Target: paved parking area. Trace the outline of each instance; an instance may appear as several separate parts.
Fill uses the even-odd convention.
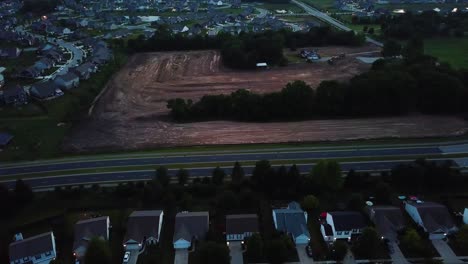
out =
[[[229,243],[229,247],[231,259],[231,264],[243,264],[243,259],[242,246],[240,241],[235,241],[237,242],[231,242]]]
[[[187,264],[188,262],[188,257],[189,253],[187,249],[176,249],[175,251],[175,255],[174,264]]]
[[[130,252],[130,256],[129,261],[124,264],[136,264],[138,259],[139,251],[138,249],[134,250],[127,250]],[[123,259],[122,262],[123,264]]]
[[[313,263],[313,258],[309,257],[306,252],[306,248],[305,250],[306,245],[296,245],[296,248],[299,259],[299,262],[302,264],[309,264]]]
[[[449,263],[453,264],[458,263],[465,263],[459,259],[452,250],[449,246],[446,241],[442,240],[432,240],[431,242],[444,261],[444,263]]]

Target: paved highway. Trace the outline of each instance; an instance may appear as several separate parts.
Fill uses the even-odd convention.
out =
[[[49,164],[32,164],[28,165],[24,164],[13,167],[6,167],[0,168],[0,181],[2,176],[10,176],[20,174],[38,173],[69,170],[102,168],[109,167],[119,167],[157,165],[204,163],[213,163],[243,161],[272,160],[294,160],[317,159],[334,159],[345,158],[368,157],[402,156],[409,155],[435,155],[443,153],[438,147],[431,147],[426,147],[392,148],[341,150],[317,151],[273,152],[263,153],[250,153],[228,154],[176,156],[160,157],[138,158],[105,160],[83,161],[73,161],[61,163]]]
[[[326,22],[331,25],[339,29],[346,31],[351,31],[353,30],[346,26],[341,22],[331,17],[327,14],[322,12],[317,9],[310,6],[302,2],[296,0],[292,0],[292,2],[304,9],[307,13],[321,20]],[[380,47],[383,47],[383,43],[380,42],[366,36],[366,41]]]
[[[25,181],[33,188],[45,188],[57,186],[86,184],[97,183],[110,183],[143,180],[149,180],[154,174],[154,170],[143,170],[139,171],[118,172],[98,173],[93,173],[69,175],[37,178],[26,179]],[[386,161],[364,162],[359,162],[341,163],[342,171],[348,171],[351,169],[358,171],[389,170],[398,165],[410,163],[412,161],[401,160],[403,161]],[[211,176],[213,168],[194,168],[189,169],[191,177],[198,177]],[[298,165],[299,170],[303,173],[309,172],[312,168],[314,164],[308,164],[306,165]],[[251,175],[253,168],[252,166],[243,166],[246,175]],[[177,169],[171,169],[168,174],[172,177],[176,177]],[[14,186],[14,181],[6,181],[5,184],[12,189]],[[227,174],[230,174],[232,167],[223,167]]]

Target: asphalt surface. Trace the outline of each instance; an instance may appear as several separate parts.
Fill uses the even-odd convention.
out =
[[[139,171],[111,172],[101,173],[92,173],[56,176],[35,178],[25,179],[24,181],[28,183],[31,187],[37,189],[57,186],[76,185],[80,185],[96,183],[108,183],[123,182],[143,180],[150,180],[154,175],[154,170],[141,170]],[[390,170],[400,164],[408,164],[412,161],[376,161],[374,162],[366,162],[344,163],[340,164],[343,171],[348,171],[352,169],[359,171],[381,171]],[[193,168],[188,169],[191,177],[200,177],[211,176],[213,168]],[[313,168],[313,164],[309,164],[305,165],[297,165],[301,173],[307,173]],[[253,168],[252,166],[243,166],[244,171],[247,176],[251,175]],[[13,188],[16,181],[12,180],[4,182],[8,188]],[[171,169],[168,173],[170,177],[176,178],[177,169]],[[227,168],[223,168],[227,174],[231,173],[232,167]]]
[[[208,155],[183,156],[140,158],[93,161],[80,161],[54,164],[34,165],[23,165],[16,167],[10,167],[0,168],[0,181],[2,176],[10,176],[18,174],[39,173],[66,170],[99,168],[153,165],[163,165],[190,163],[232,162],[241,161],[274,160],[293,160],[316,159],[332,159],[345,158],[368,157],[402,156],[409,155],[429,155],[440,154],[443,152],[437,147],[414,147],[412,148],[378,149],[361,149],[349,150],[317,151],[265,153],[252,153],[230,154]],[[379,167],[377,162],[372,165]]]
[[[332,25],[341,30],[347,31],[351,31],[353,30],[346,26],[341,22],[331,17],[327,14],[322,12],[317,9],[310,6],[302,2],[296,0],[292,0],[292,2],[304,9],[307,13],[313,16],[318,18],[323,21],[327,22],[327,23]],[[383,47],[383,43],[380,42],[368,37],[366,37],[366,41],[373,44],[378,46]]]

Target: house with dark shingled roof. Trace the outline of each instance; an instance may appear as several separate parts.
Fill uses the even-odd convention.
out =
[[[226,215],[226,241],[241,241],[249,237],[255,233],[259,232],[258,216],[255,214],[239,214],[235,215]]]
[[[160,234],[161,231],[164,213],[162,210],[150,210],[148,211],[135,211],[129,216],[127,224],[127,231],[124,240],[124,247],[128,250],[144,250],[146,244],[155,244],[159,242]]]
[[[286,234],[290,235],[293,240],[296,244],[308,244],[310,240],[310,234],[308,230],[307,221],[308,214],[301,209],[300,205],[296,202],[289,203],[287,208],[273,209],[273,219],[275,227],[278,231],[283,232]]]
[[[377,231],[382,239],[387,239],[393,242],[397,242],[398,238],[398,232],[404,229],[406,225],[404,217],[402,211],[399,207],[393,206],[370,206],[366,208],[370,219],[375,225]]]
[[[205,239],[207,233],[209,228],[209,214],[206,210],[202,212],[180,212],[176,215],[175,220],[175,229],[173,239],[173,245],[175,249],[182,249],[189,248],[194,240],[201,240]]]
[[[49,232],[41,234],[35,236],[24,239],[21,233],[15,236],[15,241],[9,245],[9,252],[10,264],[48,264],[56,258],[56,251],[55,238],[53,232]]]
[[[79,221],[75,224],[74,229],[74,233],[73,254],[76,259],[76,264],[81,264],[86,253],[87,248],[88,244],[91,239],[96,237],[100,238],[104,240],[109,240],[110,220],[108,216],[101,216],[103,217],[98,217]]]

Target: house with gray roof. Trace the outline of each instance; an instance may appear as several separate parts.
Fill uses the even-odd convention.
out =
[[[28,102],[29,97],[27,92],[26,92],[22,86],[16,85],[3,90],[3,93],[0,97],[1,98],[2,98],[4,104],[8,105],[12,105],[16,106],[23,105],[27,104]]]
[[[189,248],[194,240],[202,240],[205,238],[209,228],[209,213],[205,211],[206,212],[181,212],[176,215],[175,220],[175,229],[173,239],[173,243],[174,249],[184,249]]]
[[[110,220],[108,216],[98,217],[79,221],[74,225],[74,231],[73,254],[76,260],[74,264],[82,264],[84,256],[86,252],[88,244],[91,239],[96,237],[100,238],[104,240],[109,240]]]
[[[360,212],[352,211],[335,211],[326,213],[325,217],[322,216],[321,231],[323,237],[326,242],[332,242],[338,239],[342,239],[351,240],[352,235],[357,235],[361,234],[363,229],[367,226],[366,221],[364,217]]]
[[[431,202],[424,202],[419,200],[417,201],[411,201],[405,202],[405,209],[412,219],[416,223],[421,227],[429,234],[429,239],[434,240],[442,239],[446,238],[446,236],[455,232],[458,230],[446,206],[437,203]]]
[[[72,69],[70,69],[70,71],[76,74],[80,77],[80,79],[86,80],[90,78],[91,74],[91,73],[95,73],[97,71],[97,67],[93,63],[87,62],[86,62]]]
[[[9,245],[9,252],[10,264],[48,264],[56,258],[56,251],[55,238],[53,232],[49,232],[41,234],[35,236],[24,239],[21,233],[15,235],[15,241]]]
[[[398,238],[398,232],[405,228],[406,225],[402,211],[399,207],[391,206],[367,206],[367,212],[371,220],[375,225],[377,231],[380,235],[382,239],[387,239],[393,242],[397,242]]]
[[[242,241],[247,238],[254,234],[259,232],[259,228],[258,217],[256,214],[239,214],[235,215],[226,215],[226,241]]]
[[[463,222],[464,224],[468,224],[468,208],[464,208],[463,218]]]
[[[272,210],[274,225],[277,230],[286,234],[290,235],[293,240],[297,245],[302,244],[308,244],[310,240],[310,234],[307,225],[307,220],[308,214],[301,209],[300,205],[296,202],[289,203],[287,208],[274,209]]]
[[[47,100],[55,98],[63,95],[63,91],[52,81],[46,81],[44,82],[39,82],[32,85],[31,84],[30,92],[31,96],[32,96],[40,100]]]
[[[124,247],[128,250],[143,250],[147,244],[155,244],[159,242],[160,234],[161,231],[164,213],[162,210],[148,210],[144,211],[135,211],[129,216],[127,224],[127,231],[124,240]]]
[[[70,73],[70,72],[63,75],[59,75],[54,79],[54,83],[57,84],[58,87],[62,89],[65,88],[65,89],[69,89],[77,87],[79,84],[79,77],[73,73]]]

